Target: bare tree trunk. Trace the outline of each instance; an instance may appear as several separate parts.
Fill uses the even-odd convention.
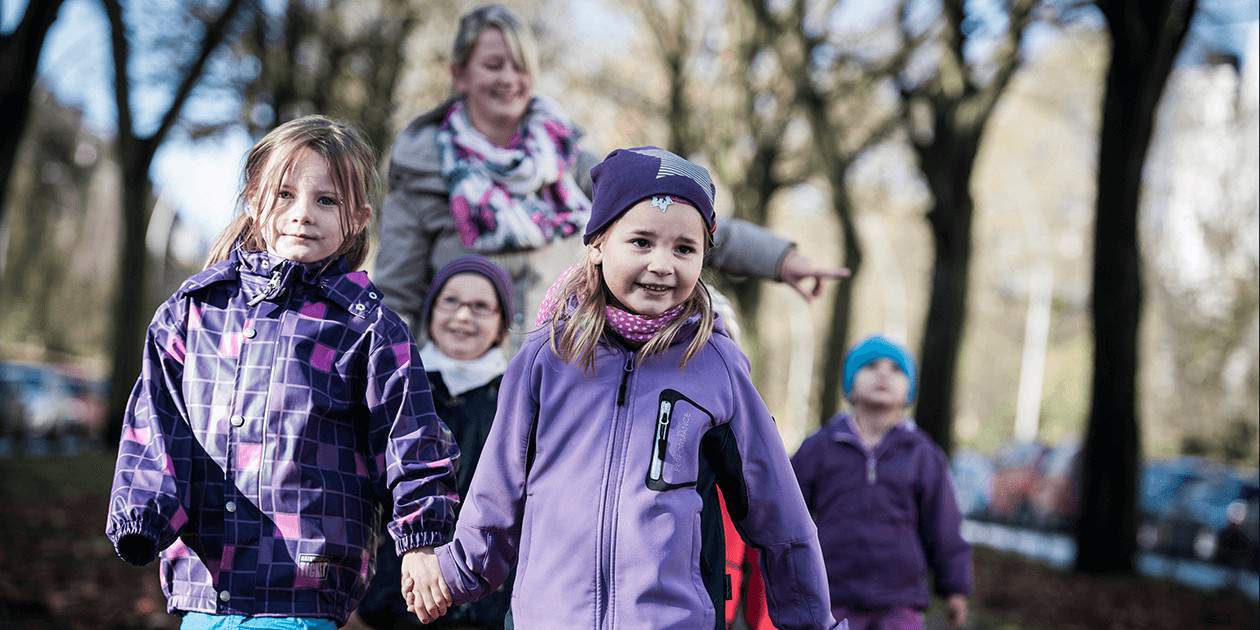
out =
[[[107,428],[104,438],[108,446],[116,448],[132,384],[140,373],[140,361],[146,321],[147,253],[145,238],[150,211],[149,200],[151,189],[149,174],[155,152],[174,126],[193,88],[201,77],[209,58],[227,37],[229,26],[243,4],[242,0],[230,0],[213,21],[208,21],[200,50],[180,79],[171,104],[164,113],[156,130],[148,137],[136,137],[133,123],[127,67],[130,56],[121,4],[116,0],[103,0],[110,27],[113,55],[115,101],[118,119],[118,148],[122,173],[122,243],[117,274],[111,354],[111,373]]]
[[[1107,73],[1100,142],[1095,230],[1092,307],[1094,342],[1092,389],[1087,433],[1083,451],[1083,498],[1077,536],[1076,570],[1085,573],[1132,573],[1135,567],[1137,518],[1136,503],[1138,470],[1140,465],[1140,427],[1136,403],[1139,364],[1138,345],[1142,301],[1140,248],[1138,237],[1141,179],[1158,104],[1198,0],[1118,0],[1100,2],[1112,39],[1112,59]]]
[[[937,163],[938,173],[927,173],[935,201],[928,215],[934,247],[931,288],[919,358],[921,375],[915,415],[916,421],[946,453],[952,451],[954,402],[958,368],[958,358],[965,332],[968,279],[971,257],[971,231],[973,203],[969,188],[976,144],[971,143],[960,151],[948,150],[930,153],[923,164]],[[945,164],[949,166],[949,172],[939,172]],[[942,137],[939,143],[952,143]],[[954,140],[962,146],[966,141]]]
[[[44,0],[30,3],[19,24],[11,34],[0,36],[0,120],[4,121],[6,129],[0,136],[0,224],[3,223],[7,206],[7,189],[31,106],[31,95],[35,82],[35,74],[45,38],[56,18],[63,0]]]

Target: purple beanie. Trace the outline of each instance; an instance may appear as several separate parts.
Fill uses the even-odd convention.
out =
[[[460,273],[475,273],[481,275],[491,282],[498,298],[504,329],[508,328],[513,311],[512,299],[513,287],[511,277],[503,268],[481,256],[475,255],[467,255],[454,260],[443,267],[435,274],[429,286],[422,309],[426,324],[431,321],[432,308],[437,296],[450,278]]]
[[[593,194],[591,213],[583,239],[584,244],[589,244],[594,236],[610,225],[633,205],[652,196],[667,195],[679,197],[698,209],[711,236],[717,226],[713,207],[715,188],[706,169],[675,154],[657,147],[645,146],[613,151],[601,162],[592,168]]]

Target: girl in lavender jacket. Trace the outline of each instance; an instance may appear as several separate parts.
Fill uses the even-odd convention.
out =
[[[477,599],[498,588],[516,562],[517,571],[511,610],[513,625],[522,628],[723,628],[724,550],[716,487],[720,486],[735,525],[746,540],[761,550],[772,618],[780,628],[833,628],[818,535],[806,509],[772,418],[749,378],[747,362],[716,317],[699,273],[714,230],[713,186],[705,169],[654,146],[615,151],[593,169],[594,195],[585,262],[561,277],[538,317],[543,328],[531,335],[510,365],[502,385],[497,415],[451,542],[404,577],[404,591],[423,622],[439,616],[448,605]]]
[[[257,616],[266,628],[331,628],[344,623],[369,585],[383,502],[393,507],[389,531],[406,566],[449,538],[455,516],[454,468],[458,450],[435,412],[420,356],[406,325],[379,301],[379,293],[359,268],[366,255],[375,155],[357,132],[337,122],[313,115],[284,124],[265,136],[247,155],[241,199],[243,212],[218,239],[207,266],[160,306],[148,330],[142,371],[127,408],[105,531],[123,560],[141,566],[161,553],[161,580],[170,613],[184,615],[184,628],[228,628]]]

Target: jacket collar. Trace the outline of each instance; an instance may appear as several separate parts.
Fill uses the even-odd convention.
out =
[[[862,450],[869,448],[858,434],[853,424],[855,421],[850,413],[844,412],[835,416],[828,424],[826,429],[834,442],[849,443]],[[905,418],[886,433],[876,449],[880,451],[885,451],[913,436],[918,431],[916,422],[911,418]]]
[[[243,250],[237,245],[225,260],[208,267],[185,282],[177,293],[182,297],[222,282],[235,281],[252,278],[254,282],[262,281],[268,284],[255,299],[274,299],[290,288],[302,285],[314,286],[323,297],[337,304],[357,318],[366,318],[381,306],[380,295],[364,271],[349,271],[345,257],[311,263],[298,263],[264,252]]]

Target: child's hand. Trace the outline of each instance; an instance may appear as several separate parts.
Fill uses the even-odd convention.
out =
[[[966,596],[961,594],[950,595],[947,601],[948,610],[947,613],[949,627],[954,628],[960,628],[966,624],[967,618],[968,606]]]
[[[402,559],[402,591],[410,612],[415,612],[421,623],[429,623],[444,615],[451,603],[451,597],[447,586],[442,578],[438,562],[432,548],[424,547],[407,552]]]
[[[846,278],[851,274],[848,268],[835,268],[818,264],[793,248],[784,258],[780,265],[779,274],[780,280],[793,288],[808,302],[819,296],[821,292],[824,280]],[[807,289],[806,285],[809,278],[814,280],[812,288]]]

